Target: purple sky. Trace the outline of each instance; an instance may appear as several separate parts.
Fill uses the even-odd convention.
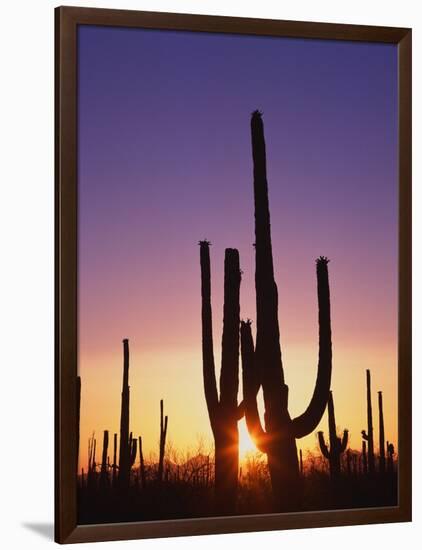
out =
[[[242,282],[242,316],[255,318],[252,167],[249,124],[251,111],[258,108],[264,112],[274,257],[280,300],[280,322],[287,384],[305,375],[304,399],[291,397],[299,414],[307,404],[316,372],[316,290],[314,259],[321,254],[329,256],[332,294],[335,371],[333,378],[340,394],[355,365],[356,387],[364,391],[364,367],[379,373],[373,390],[391,385],[390,403],[395,404],[397,208],[397,49],[392,45],[82,26],[79,30],[79,243],[80,369],[86,380],[84,393],[91,398],[102,389],[88,376],[112,360],[120,382],[122,337],[129,337],[141,372],[148,371],[148,364],[142,364],[142,353],[160,356],[164,349],[175,357],[172,367],[160,360],[154,370],[162,389],[157,394],[184,393],[174,407],[182,407],[187,379],[201,380],[199,249],[196,242],[207,237],[212,243],[214,338],[217,357],[220,349],[224,247],[238,247],[244,276]],[[313,362],[289,371],[288,359],[309,351]],[[207,416],[201,387],[198,418]],[[183,358],[191,352],[192,366],[183,365]],[[107,428],[99,422],[87,430]],[[171,368],[171,387],[164,389]],[[120,388],[112,386],[118,400]]]

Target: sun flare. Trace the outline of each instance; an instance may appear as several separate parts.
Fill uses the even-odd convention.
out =
[[[246,423],[244,417],[239,423],[239,455],[241,460],[245,458],[246,454],[250,452],[257,451],[257,449],[253,441],[250,436],[247,428]]]

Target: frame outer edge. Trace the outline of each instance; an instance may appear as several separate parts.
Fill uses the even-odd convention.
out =
[[[225,17],[206,16],[70,7],[55,8],[55,541],[61,543],[67,543],[220,533],[239,532],[407,521],[411,521],[411,30],[407,29]],[[327,511],[293,514],[191,519],[175,521],[77,526],[76,492],[77,474],[75,467],[76,442],[72,436],[76,415],[77,333],[77,58],[77,24],[104,25],[203,31],[210,32],[252,34],[394,43],[398,45],[399,127],[399,335],[398,343],[399,389],[399,507],[385,508]]]
[[[77,513],[76,504],[77,473],[75,468],[76,456],[76,442],[71,433],[76,417],[77,334],[76,330],[77,300],[77,237],[76,232],[77,224],[76,127],[76,22],[68,10],[56,7],[55,12],[55,458],[55,542],[64,543],[75,529]]]
[[[399,432],[398,436],[399,444],[399,505],[404,521],[412,521],[412,33],[410,28],[398,45],[399,126],[399,292],[398,315],[399,324],[398,351]]]

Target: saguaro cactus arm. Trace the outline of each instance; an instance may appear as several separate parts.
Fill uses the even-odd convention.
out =
[[[328,459],[330,458],[330,453],[328,449],[327,445],[325,441],[323,432],[319,430],[318,435],[318,440],[321,451],[324,457]]]
[[[309,405],[303,414],[293,420],[293,430],[296,438],[300,438],[305,436],[312,432],[317,426],[321,419],[326,407],[331,383],[332,361],[331,325],[330,310],[330,297],[328,271],[328,264],[329,260],[325,257],[321,256],[316,261],[317,280],[319,331],[319,355],[317,377],[313,394]]]
[[[249,321],[241,321],[241,349],[242,363],[243,385],[245,413],[245,417],[248,430],[256,445],[261,452],[266,452],[266,443],[267,435],[262,426],[259,414],[257,402],[257,395],[260,385],[257,370],[254,364],[254,347],[251,329],[251,322]]]
[[[136,459],[137,451],[137,440],[138,439],[134,438],[132,439],[132,443],[130,451],[130,466],[132,467],[134,464]]]
[[[344,452],[346,448],[348,443],[349,433],[347,429],[345,429],[343,433],[343,436],[341,440],[340,449],[340,453],[342,453]]]
[[[200,249],[201,283],[202,309],[202,343],[203,365],[203,375],[205,396],[209,415],[212,429],[214,430],[218,406],[218,399],[213,348],[212,319],[211,296],[211,281],[209,243],[207,240],[199,241]]]

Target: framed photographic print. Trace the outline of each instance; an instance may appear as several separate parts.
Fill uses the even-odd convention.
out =
[[[56,540],[60,543],[401,521],[411,520],[411,33],[408,29],[63,7],[56,9]]]

